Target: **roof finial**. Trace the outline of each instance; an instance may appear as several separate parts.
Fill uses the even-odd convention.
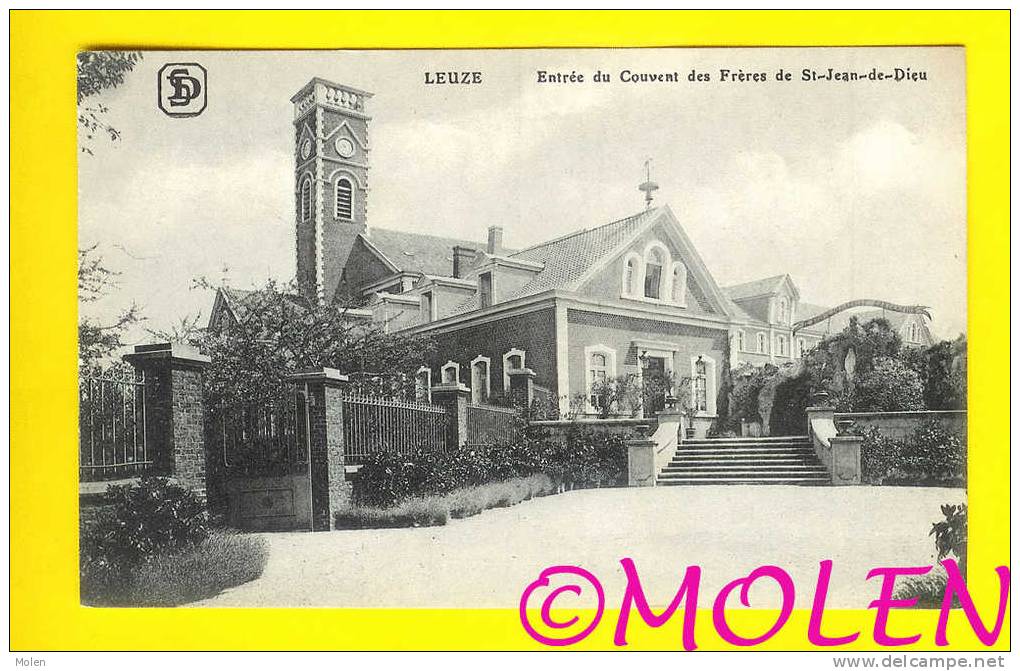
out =
[[[638,186],[638,190],[645,192],[645,197],[646,209],[650,208],[653,198],[653,192],[659,188],[658,184],[652,181],[650,169],[652,159],[648,158],[644,163],[646,170],[646,181]]]

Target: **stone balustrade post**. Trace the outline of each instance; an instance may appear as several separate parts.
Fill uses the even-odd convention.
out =
[[[838,435],[831,438],[831,472],[833,485],[860,485],[862,481],[861,452],[863,437],[851,435]]]
[[[643,487],[654,486],[656,474],[655,463],[655,455],[656,441],[648,437],[640,437],[627,440],[628,456],[628,487]]]
[[[436,385],[431,388],[432,403],[445,408],[447,415],[447,448],[461,447],[468,441],[467,415],[467,408],[470,389],[465,385],[455,382]]]
[[[207,475],[209,467],[205,438],[205,414],[203,390],[203,372],[211,360],[192,346],[180,343],[160,343],[135,346],[134,351],[122,357],[144,376],[145,436],[146,451],[154,463],[156,473],[172,477],[178,484],[194,491],[205,501],[207,490]]]
[[[308,413],[309,469],[312,527],[313,531],[328,531],[335,527],[335,512],[350,502],[350,487],[346,480],[343,423],[343,387],[349,378],[330,367],[295,373],[289,376],[290,381],[302,386]]]

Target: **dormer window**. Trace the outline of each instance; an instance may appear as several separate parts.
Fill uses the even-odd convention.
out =
[[[479,275],[479,295],[480,307],[484,308],[493,305],[493,290],[492,275],[490,271]]]
[[[353,219],[353,187],[350,179],[343,177],[337,178],[335,189],[335,216],[337,219],[349,221]]]
[[[789,323],[789,300],[784,296],[780,296],[778,303],[778,322],[785,325]]]

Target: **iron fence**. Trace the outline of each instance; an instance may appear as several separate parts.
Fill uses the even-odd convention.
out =
[[[81,375],[79,379],[79,480],[84,481],[95,481],[149,474],[156,466],[148,448],[146,437],[145,381],[140,371],[135,378],[117,377],[112,373],[104,375]]]
[[[418,450],[446,451],[447,415],[444,408],[424,403],[364,396],[345,395],[343,399],[343,427],[346,464],[360,464],[369,454],[382,451],[406,455]]]
[[[467,441],[472,444],[486,444],[511,442],[517,438],[518,424],[518,413],[517,409],[479,404],[467,404]]]
[[[307,464],[309,451],[308,409],[305,391],[300,386],[293,386],[288,392],[280,397],[263,402],[218,407],[215,411],[212,424],[215,439],[220,443],[223,464],[229,469],[242,472],[285,471],[296,465]]]

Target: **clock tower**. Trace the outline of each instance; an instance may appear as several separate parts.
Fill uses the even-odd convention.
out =
[[[368,123],[370,119],[365,110],[370,93],[319,78],[314,78],[291,98],[294,108],[295,148],[295,181],[297,276],[300,293],[310,299],[330,302],[335,299],[351,249],[358,235],[366,231],[368,181]]]

